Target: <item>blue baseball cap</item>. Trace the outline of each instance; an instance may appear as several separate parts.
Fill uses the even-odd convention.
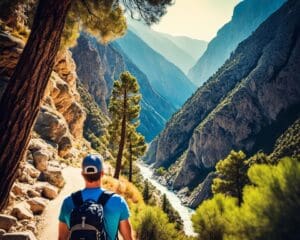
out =
[[[98,155],[90,154],[83,159],[82,166],[83,175],[84,174],[91,174],[100,173],[103,169],[102,156]]]

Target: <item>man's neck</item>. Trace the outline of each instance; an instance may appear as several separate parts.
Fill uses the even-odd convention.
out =
[[[100,188],[101,186],[101,182],[97,181],[98,182],[85,182],[85,187],[88,188]]]

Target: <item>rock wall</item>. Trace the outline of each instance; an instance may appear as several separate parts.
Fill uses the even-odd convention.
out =
[[[27,153],[18,170],[18,177],[11,191],[8,207],[0,217],[0,238],[7,239],[35,239],[34,234],[37,232],[36,223],[46,206],[48,201],[54,199],[64,184],[64,181],[61,170],[64,165],[62,161],[69,163],[75,163],[79,161],[79,157],[89,149],[89,145],[83,138],[83,126],[85,119],[85,112],[80,99],[76,86],[76,66],[70,51],[66,50],[58,53],[53,71],[43,99],[41,108],[31,135],[31,139],[28,148]],[[0,31],[0,99],[11,76],[24,47],[24,43],[21,39],[11,36],[9,32]],[[28,231],[21,233],[18,231]]]
[[[58,151],[58,155],[65,158],[72,157],[76,157],[76,149],[75,145],[83,140],[82,136],[83,132],[83,125],[85,118],[85,113],[81,103],[79,95],[76,88],[76,81],[77,77],[76,72],[76,67],[71,55],[70,51],[65,50],[58,53],[53,71],[43,100],[42,106],[34,127],[34,131],[43,139],[52,143]],[[21,40],[12,36],[8,33],[4,32],[0,32],[0,52],[1,56],[0,63],[0,98],[1,96],[18,60],[24,46],[24,42]]]

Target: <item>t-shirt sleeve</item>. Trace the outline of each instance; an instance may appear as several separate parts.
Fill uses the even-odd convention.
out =
[[[127,203],[123,197],[121,197],[121,208],[120,221],[126,220],[130,217],[130,213],[129,208]]]
[[[69,225],[69,220],[68,222],[69,214],[68,199],[66,199],[62,202],[64,203],[62,204],[59,216],[59,221],[64,223],[68,225]]]

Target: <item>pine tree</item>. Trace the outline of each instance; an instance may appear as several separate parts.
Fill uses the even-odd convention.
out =
[[[112,93],[109,106],[109,112],[111,116],[112,122],[110,127],[115,129],[115,126],[117,126],[117,130],[119,133],[119,141],[114,143],[118,145],[118,150],[116,158],[116,164],[114,178],[119,178],[120,173],[122,164],[123,152],[125,147],[126,141],[126,137],[128,133],[129,126],[135,124],[139,116],[140,108],[139,101],[140,103],[141,96],[139,93],[139,87],[136,79],[128,72],[123,72],[120,76],[120,78],[114,82]],[[118,134],[115,135],[118,136]]]
[[[168,206],[169,202],[166,196],[166,194],[163,194],[162,199],[162,210],[166,213],[168,213]]]
[[[114,13],[120,11],[119,1],[101,0],[39,0],[31,28],[31,32],[26,44],[12,76],[8,83],[0,102],[0,108],[2,112],[0,119],[0,180],[1,184],[0,189],[0,211],[4,208],[6,204],[10,190],[16,177],[16,171],[25,154],[29,141],[30,133],[40,108],[40,104],[46,88],[54,65],[55,57],[60,47],[61,40],[66,20],[70,22],[74,21],[74,24],[83,23],[83,27],[88,27],[98,33],[106,40],[111,36],[111,33],[115,33],[114,29],[100,28],[107,26],[110,21],[116,22],[118,19]],[[149,0],[142,1],[138,0],[122,0],[123,6],[131,11],[132,15],[138,15],[148,23],[157,22],[166,10],[166,6],[173,2],[170,0],[159,0],[155,1]],[[76,9],[75,3],[81,6],[82,12],[74,12],[74,17],[70,20],[67,19],[70,9]],[[105,21],[99,20],[100,15],[97,8],[108,10],[106,16],[111,16]],[[79,14],[85,12],[84,16]],[[96,8],[92,10],[92,6]]]
[[[214,179],[212,189],[214,194],[221,193],[232,196],[238,198],[238,204],[241,205],[242,201],[242,190],[245,185],[248,181],[247,172],[248,168],[248,164],[246,160],[246,155],[241,151],[238,152],[233,151],[223,160],[219,161],[216,166],[216,170],[218,177]]]
[[[133,170],[133,162],[143,156],[146,150],[146,145],[144,136],[137,132],[136,127],[136,125],[132,126],[131,125],[127,139],[128,156],[129,164],[129,181],[132,182]]]
[[[146,204],[148,204],[151,197],[150,193],[149,184],[148,180],[145,180],[144,185],[143,194],[142,192],[143,198]]]

